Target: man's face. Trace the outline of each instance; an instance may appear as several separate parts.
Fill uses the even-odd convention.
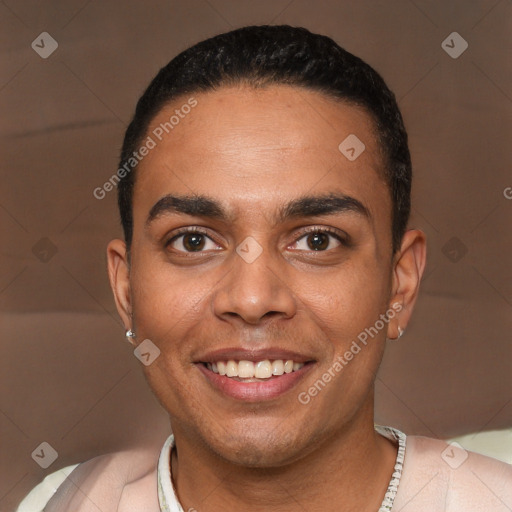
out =
[[[373,380],[382,356],[386,330],[385,326],[340,370],[333,370],[337,358],[345,354],[359,334],[371,326],[390,308],[392,273],[391,226],[391,199],[382,177],[382,159],[370,116],[360,109],[330,99],[319,93],[280,85],[263,89],[229,88],[193,95],[198,104],[158,142],[138,167],[133,202],[134,225],[130,277],[133,323],[139,341],[149,338],[162,353],[145,371],[149,384],[170,415],[175,433],[205,446],[229,461],[248,465],[275,466],[299,459],[371,407]],[[280,360],[305,364],[294,372],[254,381],[220,375],[212,370],[233,359],[230,371],[251,372],[250,360],[264,374],[270,368],[281,374]],[[365,150],[352,162],[337,147],[352,133],[365,144]],[[163,109],[152,122],[148,134],[172,116],[188,98],[184,98]],[[330,369],[334,376],[305,404],[304,393]],[[168,194],[189,200],[201,195],[216,203],[166,200]],[[330,195],[340,198],[329,202],[324,199]]]

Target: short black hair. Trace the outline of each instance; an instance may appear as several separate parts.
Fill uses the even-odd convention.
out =
[[[163,107],[179,97],[232,85],[247,84],[257,87],[276,84],[296,86],[320,92],[330,97],[364,108],[373,119],[384,160],[385,179],[392,199],[392,247],[394,253],[399,247],[409,219],[412,170],[406,130],[394,95],[377,72],[362,60],[342,48],[329,37],[312,33],[305,28],[286,26],[264,26],[245,27],[221,34],[198,43],[179,54],[160,70],[138,101],[134,116],[126,131],[122,148],[119,169],[125,166],[146,136],[150,123]],[[118,204],[126,243],[129,251],[133,233],[133,215],[132,204],[136,166],[124,175],[118,183]]]

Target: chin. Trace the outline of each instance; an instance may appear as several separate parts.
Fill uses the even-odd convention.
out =
[[[222,457],[233,464],[249,468],[259,468],[282,467],[296,459],[300,458],[293,446],[284,445],[268,447],[268,444],[262,445],[259,443],[248,442],[240,449],[233,452],[233,447],[229,447],[227,451],[221,450],[225,453],[217,453]]]
[[[291,432],[300,432],[302,429],[290,429],[288,433],[274,429],[267,431],[249,427],[244,431],[236,432],[232,431],[227,435],[219,436],[209,442],[210,447],[217,455],[233,464],[251,468],[259,468],[280,467],[290,463],[302,457],[308,444],[307,440],[298,438]]]

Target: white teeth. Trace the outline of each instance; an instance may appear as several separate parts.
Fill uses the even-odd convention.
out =
[[[272,374],[275,375],[283,375],[284,371],[284,364],[282,360],[275,360],[272,364]]]
[[[218,361],[217,364],[218,373],[223,376],[226,375],[226,363],[222,361]]]
[[[237,377],[238,375],[238,366],[236,362],[232,360],[227,361],[226,370],[226,376],[231,377]]]
[[[238,363],[238,377],[243,378],[253,378],[255,375],[255,367],[254,362],[250,361],[243,360]]]
[[[272,365],[269,360],[263,360],[265,361],[260,361],[255,364],[254,371],[254,376],[257,378],[263,379],[268,378],[272,376]]]
[[[234,360],[211,362],[206,363],[206,367],[211,371],[220,375],[230,377],[235,377],[243,379],[267,379],[273,376],[278,376],[300,370],[304,365],[304,363],[298,363],[291,360],[278,360],[270,361],[269,359],[256,362],[246,360],[236,361]]]

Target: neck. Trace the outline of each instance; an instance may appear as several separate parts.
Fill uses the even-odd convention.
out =
[[[383,499],[393,471],[397,450],[393,443],[375,432],[373,421],[373,396],[351,423],[317,447],[313,452],[297,461],[280,467],[262,468],[248,468],[233,464],[206,450],[198,450],[199,443],[191,442],[176,428],[175,437],[179,456],[172,459],[172,473],[179,500],[185,510],[197,510],[203,512],[213,512],[231,510],[243,510],[251,512],[303,510],[376,512]]]

